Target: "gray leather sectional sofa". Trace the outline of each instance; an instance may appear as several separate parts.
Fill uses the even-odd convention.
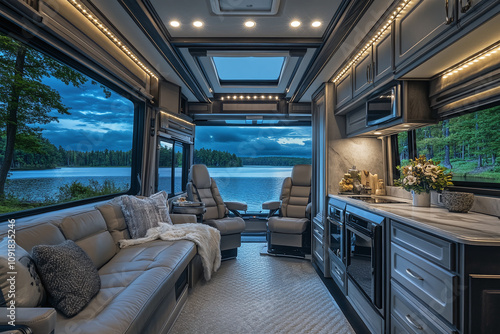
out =
[[[35,245],[42,244],[56,245],[68,239],[75,241],[88,255],[98,270],[101,281],[101,290],[80,313],[71,318],[67,318],[51,307],[17,308],[16,324],[26,324],[37,334],[54,333],[166,333],[170,328],[187,297],[188,286],[192,286],[200,276],[202,270],[196,246],[193,242],[184,240],[172,242],[159,240],[148,243],[121,249],[117,245],[118,240],[130,237],[119,206],[106,203],[88,205],[16,220],[16,243],[29,252]],[[196,216],[171,214],[173,223],[196,223]],[[7,308],[0,308],[0,324],[7,324]],[[0,224],[0,236],[4,237],[7,232],[7,224]]]

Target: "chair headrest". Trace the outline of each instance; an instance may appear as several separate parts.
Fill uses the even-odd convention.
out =
[[[211,179],[207,168],[206,165],[202,164],[196,164],[191,166],[190,176],[189,178],[197,188],[210,188],[211,186]]]
[[[295,165],[292,170],[292,184],[296,186],[311,186],[311,179],[312,169],[310,164],[304,164],[302,165]]]

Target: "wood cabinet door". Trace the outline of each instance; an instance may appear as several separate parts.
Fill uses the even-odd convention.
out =
[[[393,63],[393,58],[392,37],[391,32],[387,33],[379,40],[373,45],[373,72],[372,70],[373,81],[375,84],[390,75],[392,75]]]
[[[396,25],[395,34],[396,38],[395,43],[395,64],[397,68],[413,60],[412,56],[416,54],[437,39],[443,33],[455,25],[456,18],[454,17],[455,9],[454,5],[456,1],[448,0],[434,0],[430,1],[418,0],[411,3],[408,12],[403,16],[396,20]]]
[[[498,333],[500,326],[500,275],[477,275],[471,274],[469,277],[470,298],[469,303],[470,316],[469,321],[469,333],[486,334],[491,334]]]
[[[338,80],[335,85],[335,93],[336,97],[335,106],[335,110],[339,108],[352,100],[353,95],[352,94],[352,76],[350,71],[343,77]]]
[[[356,96],[360,94],[370,87],[372,86],[372,73],[373,69],[372,58],[372,52],[368,52],[362,55],[360,59],[357,63],[353,65],[353,96]]]

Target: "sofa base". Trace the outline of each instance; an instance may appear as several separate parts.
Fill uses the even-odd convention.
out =
[[[234,259],[237,257],[237,248],[233,248],[233,249],[222,250],[221,253],[221,260],[223,261],[227,260]]]

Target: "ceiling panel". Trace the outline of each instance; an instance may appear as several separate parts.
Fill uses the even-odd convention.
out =
[[[158,15],[173,38],[209,38],[220,37],[243,38],[322,38],[325,31],[340,5],[341,0],[285,0],[281,1],[276,15],[217,15],[212,11],[210,0],[150,0]],[[257,24],[252,28],[246,28],[243,23],[248,20],[253,20]],[[193,27],[192,22],[197,20],[202,21],[205,25],[200,28]],[[297,20],[302,23],[297,29],[290,26],[291,20]],[[174,20],[179,22],[180,26],[175,28],[168,23]],[[312,21],[321,21],[320,27],[312,27]],[[234,0],[233,2],[238,3],[244,0]],[[245,4],[253,1],[246,0]]]

